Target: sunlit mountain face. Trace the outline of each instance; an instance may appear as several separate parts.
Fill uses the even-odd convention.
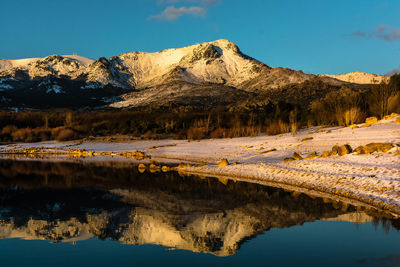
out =
[[[300,194],[260,185],[241,182],[223,181],[213,178],[202,178],[194,176],[181,176],[176,172],[160,173],[138,173],[137,166],[126,163],[86,163],[0,160],[0,238],[44,239],[59,242],[73,242],[95,237],[131,245],[154,244],[197,252],[210,253],[220,256],[235,255],[243,242],[273,228],[285,228],[318,220],[341,220],[359,223],[379,220],[347,204],[315,198]],[[385,221],[386,224],[398,225],[397,221]]]
[[[158,52],[150,53],[135,51],[108,58],[102,57],[96,60],[74,55],[53,55],[42,58],[34,58],[15,60],[0,59],[0,109],[31,108],[133,108],[164,108],[171,105],[186,106],[204,110],[214,108],[220,105],[238,105],[243,102],[255,102],[254,98],[268,99],[275,102],[288,101],[306,106],[311,101],[319,98],[332,91],[339,90],[344,85],[357,89],[364,88],[366,85],[386,81],[388,77],[360,72],[343,75],[315,75],[292,69],[279,67],[274,68],[242,53],[238,46],[230,41],[222,39],[178,48],[166,49]]]

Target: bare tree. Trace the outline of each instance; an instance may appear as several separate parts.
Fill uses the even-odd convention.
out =
[[[382,83],[377,85],[373,85],[371,88],[369,99],[370,109],[370,111],[376,115],[381,119],[386,115],[388,115],[389,111],[389,100],[395,95],[396,91],[394,87],[391,84],[383,82]]]

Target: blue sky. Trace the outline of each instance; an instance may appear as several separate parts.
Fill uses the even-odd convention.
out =
[[[42,57],[52,54],[77,54],[93,58],[108,57],[131,51],[146,51],[150,52],[219,39],[227,39],[236,43],[243,52],[265,63],[275,67],[279,66],[302,70],[307,73],[329,73],[336,74],[359,70],[360,71],[383,74],[400,67],[400,0],[392,0],[263,0],[100,0],[2,0],[0,20],[1,27],[0,42],[0,58],[11,59],[30,57]]]

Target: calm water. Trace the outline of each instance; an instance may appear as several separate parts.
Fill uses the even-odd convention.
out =
[[[139,173],[136,167],[127,163],[106,162],[100,163],[88,163],[24,161],[0,160],[0,266],[205,266],[244,266],[400,266],[400,222],[379,216],[345,204],[254,184],[206,178],[182,176],[174,172],[162,173]]]

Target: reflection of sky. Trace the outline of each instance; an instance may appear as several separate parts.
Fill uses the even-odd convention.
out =
[[[149,245],[137,246],[123,245],[113,241],[93,239],[78,242],[74,245],[70,243],[63,243],[53,244],[48,241],[30,241],[14,239],[0,240],[0,261],[3,266],[26,266],[31,265],[42,266],[161,266],[173,265],[178,266],[202,266],[206,264],[210,266],[219,265],[240,266],[375,266],[395,266],[399,263],[400,247],[398,246],[400,238],[400,232],[392,228],[387,235],[380,226],[376,230],[371,222],[357,226],[351,223],[341,222],[315,222],[284,229],[273,229],[243,244],[237,255],[221,258],[208,254],[202,254],[179,250],[171,250],[159,246]]]
[[[116,1],[100,0],[77,1],[22,0],[18,1],[2,1],[0,22],[3,26],[0,40],[0,58],[42,57],[51,54],[68,54],[75,53],[94,58],[102,56],[108,57],[135,50],[146,51],[155,51],[223,38],[235,41],[244,52],[270,65],[288,67],[314,73],[342,73],[357,70],[382,74],[398,67],[400,63],[400,27],[398,16],[400,1],[396,0],[377,1],[353,0],[322,1],[318,0],[290,0],[278,1],[254,0],[250,1],[230,0],[123,0]]]
[[[173,265],[182,266],[195,265],[199,266],[221,264],[237,265],[308,266],[343,266],[361,262],[373,265],[383,261],[395,261],[400,249],[397,244],[400,234],[397,230],[399,221],[393,220],[376,219],[346,204],[346,212],[340,209],[342,205],[334,205],[320,198],[313,199],[303,194],[298,195],[279,189],[249,183],[229,181],[225,184],[214,178],[199,179],[193,176],[182,177],[175,172],[151,174],[147,173],[137,174],[137,166],[111,162],[81,164],[69,162],[11,161],[0,161],[0,260],[1,266],[76,266]],[[15,238],[59,240],[57,245],[50,241],[22,240]],[[169,251],[168,245],[179,249]],[[189,251],[199,251],[203,253],[194,253]],[[147,244],[158,244],[164,247]]]
[[[368,264],[373,264],[384,267],[385,266],[400,266],[400,254],[388,254],[390,255],[380,258],[367,258],[359,260],[358,263],[365,265]]]

